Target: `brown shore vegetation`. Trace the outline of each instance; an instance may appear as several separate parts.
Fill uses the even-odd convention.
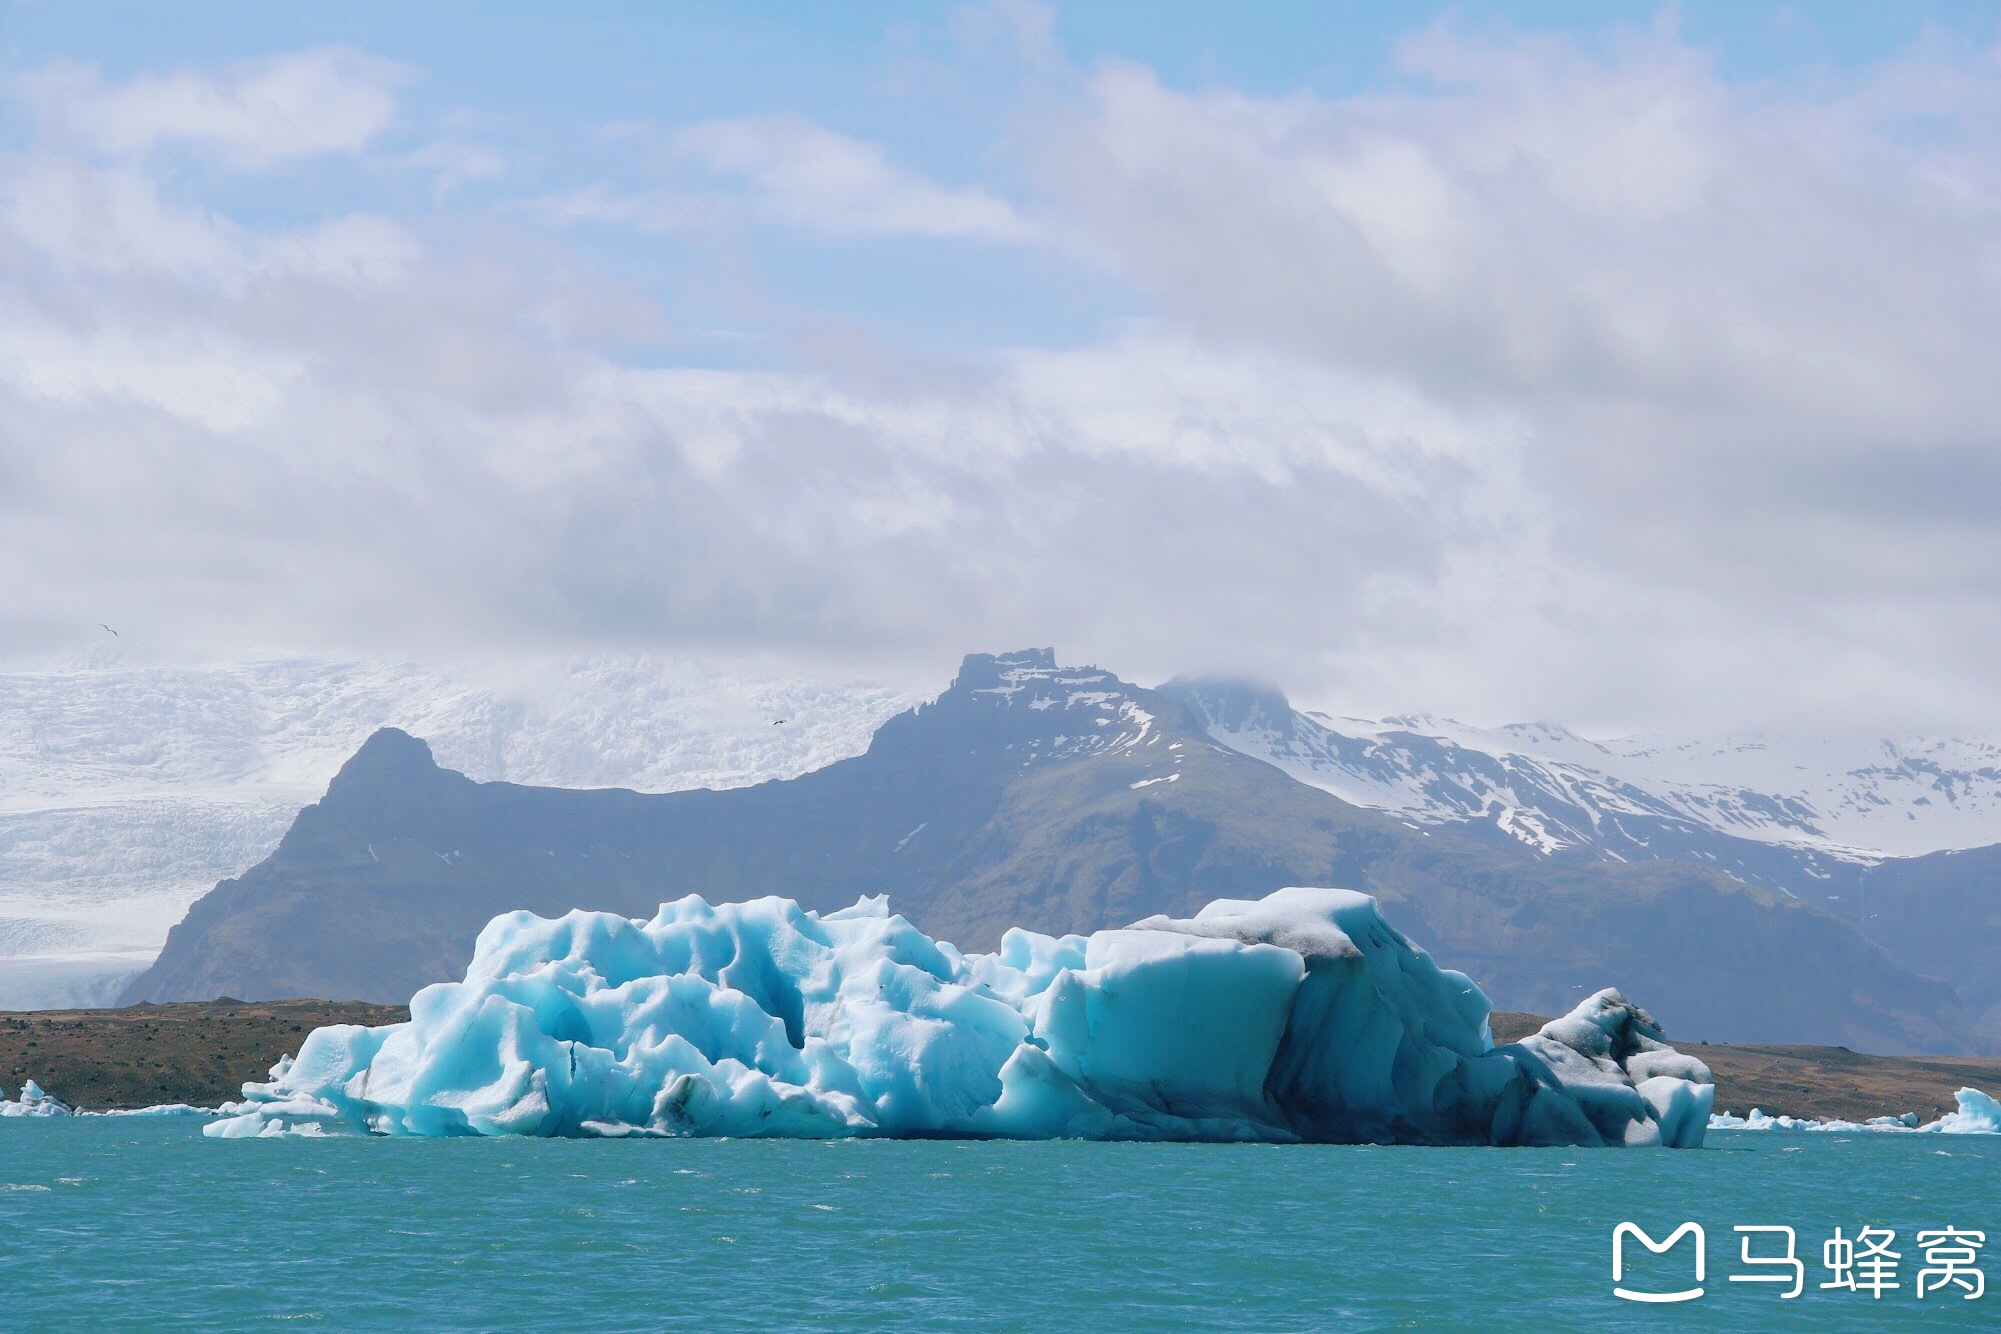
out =
[[[116,1009],[0,1013],[0,1084],[14,1097],[24,1079],[33,1078],[49,1093],[77,1107],[93,1110],[127,1109],[179,1102],[208,1107],[239,1098],[245,1081],[262,1081],[278,1058],[296,1052],[305,1035],[318,1026],[346,1023],[372,1025],[403,1021],[409,1016],[405,1007],[306,999],[247,1003],[224,999],[210,1002],[145,1005]]]

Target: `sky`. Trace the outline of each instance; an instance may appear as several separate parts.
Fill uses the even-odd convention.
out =
[[[1990,4],[1790,4],[1125,4],[125,6],[0,0],[0,662],[40,662],[96,647],[110,623],[128,653],[218,662],[294,653],[490,660],[635,650],[752,659],[792,672],[940,685],[963,653],[1041,644],[1145,682],[1197,671],[1250,674],[1339,713],[1432,712],[1484,723],[1551,718],[1587,731],[1869,727],[2001,732],[2001,130],[2001,11]]]

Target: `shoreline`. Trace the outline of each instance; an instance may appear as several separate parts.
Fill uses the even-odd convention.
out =
[[[329,1024],[379,1025],[407,1020],[408,1007],[305,999],[247,1002],[227,1000],[141,1005],[115,1009],[0,1012],[0,1085],[12,1097],[24,1079],[34,1078],[48,1093],[84,1111],[129,1110],[179,1103],[210,1107],[240,1098],[242,1083],[265,1080],[272,1065],[284,1055],[295,1054],[308,1031]]]
[[[328,1024],[379,1025],[407,1020],[408,1007],[311,999],[247,1002],[225,1000],[141,1005],[118,1009],[0,1012],[0,1085],[11,1094],[27,1078],[73,1106],[92,1111],[127,1110],[176,1103],[210,1107],[240,1098],[242,1083],[263,1080],[279,1057],[295,1053],[307,1032]],[[1746,1114],[1755,1106],[1772,1115],[1859,1121],[1914,1112],[1927,1121],[1955,1107],[1954,1093],[1963,1085],[2001,1092],[2001,1057],[1889,1057],[1805,1044],[1707,1044],[1682,1039],[1673,1045],[1710,1065],[1717,1081],[1716,1110]],[[1536,1031],[1546,1020],[1539,1016],[1498,1010],[1491,1018],[1496,1041],[1503,1043]]]

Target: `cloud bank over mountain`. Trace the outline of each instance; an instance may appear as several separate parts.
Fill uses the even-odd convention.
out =
[[[1100,44],[1065,17],[1013,7],[876,35],[831,91],[664,94],[637,81],[533,126],[442,44],[280,39],[237,60],[189,53],[139,67],[90,60],[57,32],[11,51],[0,88],[0,646],[17,659],[75,650],[102,619],[162,658],[246,659],[262,652],[550,654],[618,649],[764,654],[793,671],[935,680],[969,643],[1057,642],[1145,677],[1212,668],[1284,679],[1299,699],[1375,716],[1415,707],[1488,722],[1556,716],[1588,731],[1780,723],[1991,730],[1996,619],[2000,283],[1996,49],[1921,39],[1874,63],[1743,73],[1726,49],[1669,25],[1569,32],[1419,25],[1357,79],[1203,77]],[[663,44],[669,75],[703,50]]]

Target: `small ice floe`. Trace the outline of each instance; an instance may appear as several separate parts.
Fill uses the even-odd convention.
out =
[[[217,1121],[204,1128],[204,1133],[213,1135],[217,1129],[221,1128],[220,1138],[257,1138],[266,1139],[292,1137],[320,1138],[328,1135],[322,1123],[316,1120],[290,1121],[280,1118],[272,1118],[245,1129],[241,1122]]]
[[[111,1109],[95,1112],[81,1113],[87,1115],[118,1117],[215,1117],[223,1114],[218,1108],[206,1108],[184,1103],[154,1105],[136,1109]]]
[[[199,1107],[184,1103],[162,1104],[135,1109],[111,1109],[91,1111],[73,1107],[43,1090],[36,1081],[29,1079],[23,1085],[20,1098],[14,1102],[5,1099],[4,1089],[0,1089],[0,1117],[54,1116],[165,1117],[214,1117],[223,1114],[217,1109]]]
[[[224,1104],[216,1114],[223,1118],[203,1128],[204,1135],[216,1138],[270,1138],[288,1135],[318,1137],[325,1133],[323,1122],[339,1119],[339,1111],[330,1104],[308,1096],[297,1095],[287,1098],[260,1102],[255,1108],[257,1116],[245,1115],[252,1109],[244,1103]],[[278,1078],[291,1068],[291,1058],[285,1057],[272,1070],[273,1077]]]
[[[18,1100],[5,1100],[4,1089],[0,1089],[0,1117],[42,1117],[75,1115],[74,1109],[62,1101],[48,1094],[31,1078],[24,1082]]]
[[[1967,1134],[2001,1134],[2001,1103],[1979,1089],[1961,1088],[1956,1095],[1957,1109],[1931,1122],[1923,1124],[1915,1112],[1873,1118],[1861,1123],[1838,1119],[1821,1120],[1770,1115],[1754,1107],[1748,1116],[1737,1116],[1727,1111],[1713,1115],[1708,1123],[1711,1130],[1769,1130],[1815,1132],[1873,1132]]]

